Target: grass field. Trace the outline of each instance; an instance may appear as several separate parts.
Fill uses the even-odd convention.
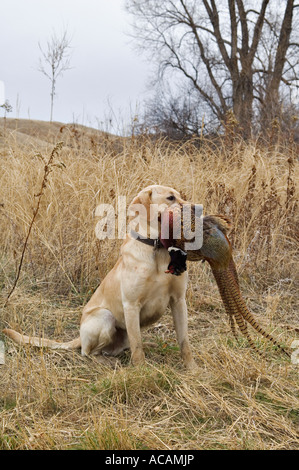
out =
[[[285,143],[274,135],[267,145],[257,142],[243,143],[230,134],[217,145],[205,139],[199,148],[196,141],[176,144],[147,137],[120,138],[81,126],[21,120],[0,120],[0,330],[9,326],[27,334],[67,340],[78,336],[82,307],[118,258],[121,240],[99,241],[95,235],[95,209],[100,202],[116,205],[118,195],[126,196],[129,203],[139,190],[150,184],[163,184],[175,187],[189,200],[203,204],[205,213],[222,213],[230,216],[235,224],[231,236],[242,291],[248,305],[262,326],[287,348],[299,337],[298,310],[298,179],[298,148],[291,138]],[[257,345],[267,352],[262,360],[241,336],[238,342],[231,334],[225,312],[209,267],[199,262],[188,265],[190,279],[187,296],[191,345],[198,367],[197,373],[186,372],[182,365],[170,314],[166,313],[159,323],[144,331],[143,339],[156,344],[146,350],[146,366],[132,368],[128,351],[115,364],[107,365],[82,357],[78,353],[19,347],[0,334],[0,339],[5,345],[5,364],[0,365],[0,449],[266,449],[299,449],[299,366],[286,358],[260,337],[254,336]],[[5,302],[14,282],[30,224],[32,226],[18,283],[6,306]],[[47,162],[54,148],[51,170],[40,193]],[[35,219],[31,224],[38,201],[40,202]]]

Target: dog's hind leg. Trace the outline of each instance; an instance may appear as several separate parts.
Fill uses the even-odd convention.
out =
[[[129,343],[127,332],[123,329],[116,327],[116,330],[113,336],[111,343],[110,343],[103,349],[103,353],[112,356],[116,356],[126,349],[129,349],[130,346]]]
[[[101,354],[102,350],[112,342],[116,332],[115,322],[115,318],[108,309],[94,309],[82,323],[80,328],[81,348],[81,354],[84,356]]]

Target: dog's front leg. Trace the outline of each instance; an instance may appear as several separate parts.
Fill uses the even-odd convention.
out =
[[[187,369],[191,370],[196,368],[196,364],[193,359],[190,345],[188,335],[187,311],[186,298],[182,297],[178,299],[171,299],[170,304],[172,314],[177,337],[181,351],[182,358],[185,366]]]
[[[141,333],[140,326],[140,307],[137,303],[125,302],[123,306],[124,308],[124,312],[126,328],[130,345],[131,353],[131,360],[133,365],[136,365],[144,363],[145,357],[142,345]]]

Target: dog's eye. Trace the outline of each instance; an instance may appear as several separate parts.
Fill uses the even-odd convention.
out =
[[[173,201],[175,200],[175,196],[174,195],[170,195],[172,196],[167,197],[168,200]]]

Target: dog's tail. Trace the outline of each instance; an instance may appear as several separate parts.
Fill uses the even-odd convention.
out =
[[[60,342],[44,338],[27,336],[17,332],[17,331],[10,329],[4,329],[3,332],[6,336],[10,337],[13,341],[20,345],[30,344],[30,345],[41,348],[44,347],[55,349],[69,350],[78,349],[81,347],[81,341],[80,337],[77,338],[68,342]]]

